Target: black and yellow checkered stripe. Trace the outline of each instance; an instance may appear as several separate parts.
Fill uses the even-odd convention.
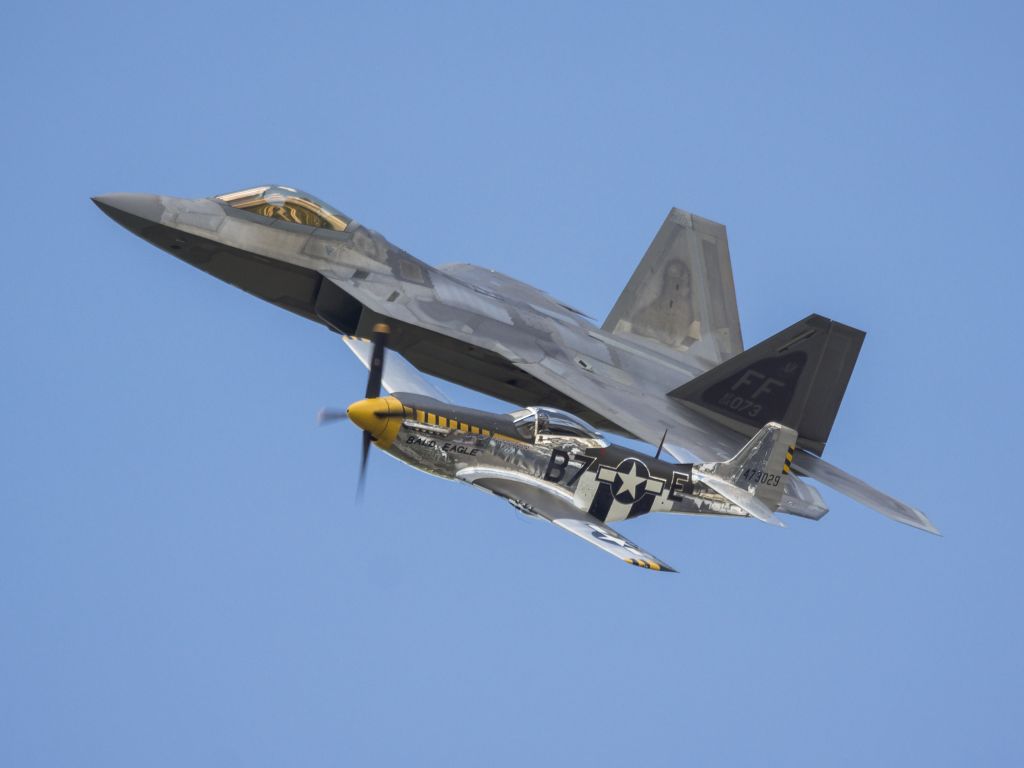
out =
[[[624,558],[626,563],[639,567],[659,571],[673,572],[675,570],[652,561],[630,558]]]
[[[789,446],[787,449],[786,459],[785,459],[783,468],[782,470],[783,474],[789,474],[791,470],[791,464],[794,457],[795,446]]]
[[[460,431],[470,434],[518,442],[522,442],[520,439],[492,431],[460,420],[439,415],[431,412],[413,408],[409,406],[404,406],[404,413],[406,418],[423,424]]]

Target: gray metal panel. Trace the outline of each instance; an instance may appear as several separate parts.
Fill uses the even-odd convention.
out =
[[[798,453],[793,465],[794,469],[801,472],[840,493],[894,520],[934,534],[939,534],[938,530],[921,511],[884,493],[818,457],[810,454]]]
[[[703,361],[706,368],[719,363],[742,350],[743,346],[725,226],[673,208],[602,326],[604,330],[645,340],[668,348],[676,354]]]
[[[864,332],[817,315],[812,315],[670,392],[669,396],[707,415],[730,429],[751,434],[769,421],[779,422],[798,430],[800,446],[819,454],[823,451],[864,338]]]

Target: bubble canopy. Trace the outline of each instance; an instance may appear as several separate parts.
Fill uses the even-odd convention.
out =
[[[531,440],[538,436],[565,437],[572,437],[596,440],[602,440],[602,436],[592,427],[577,417],[564,411],[546,407],[529,407],[509,414],[514,421],[517,432],[524,438]]]
[[[278,220],[337,231],[346,231],[352,220],[319,199],[309,194],[293,188],[282,186],[268,185],[238,191],[216,196],[215,199],[240,210]]]

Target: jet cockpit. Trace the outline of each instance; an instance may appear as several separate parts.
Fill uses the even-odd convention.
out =
[[[345,232],[352,220],[326,203],[309,194],[290,187],[267,185],[216,196],[214,199],[227,204],[234,208],[255,214],[292,223]]]

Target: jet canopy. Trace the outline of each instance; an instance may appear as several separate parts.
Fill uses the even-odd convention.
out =
[[[216,196],[216,199],[240,210],[292,223],[345,232],[352,220],[329,205],[309,194],[293,188],[282,186],[262,186]]]
[[[545,407],[530,407],[511,413],[510,415],[520,436],[528,440],[546,437],[570,437],[603,441],[602,435],[585,422],[573,415],[557,409]]]

